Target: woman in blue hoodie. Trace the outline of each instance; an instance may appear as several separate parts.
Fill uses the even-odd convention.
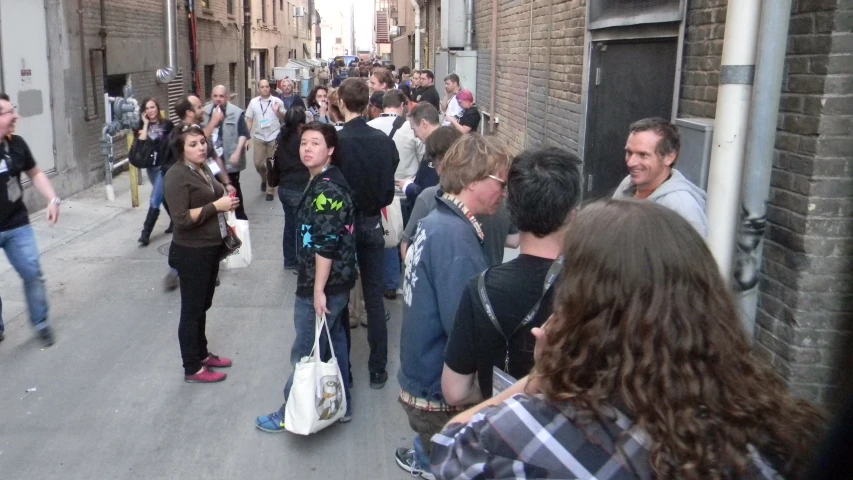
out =
[[[300,144],[300,158],[310,173],[310,180],[297,209],[298,277],[294,313],[296,336],[291,351],[291,364],[295,365],[302,357],[310,355],[314,342],[316,317],[325,313],[332,343],[343,378],[349,378],[349,363],[346,336],[348,326],[343,315],[351,289],[355,283],[356,245],[354,233],[354,206],[351,189],[336,165],[334,153],[337,142],[337,132],[332,125],[313,122],[303,128]],[[285,431],[284,418],[285,404],[276,411],[256,419],[256,427],[264,431],[275,433]],[[347,402],[347,410],[340,422],[344,423],[352,420],[349,386],[343,385]],[[328,340],[320,338],[321,357],[326,358],[328,354]],[[285,402],[289,396],[293,378],[292,372],[284,388]]]

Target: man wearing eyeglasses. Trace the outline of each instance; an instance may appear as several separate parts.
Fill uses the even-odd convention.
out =
[[[24,289],[31,321],[35,329],[45,346],[53,345],[55,341],[53,332],[47,321],[48,307],[45,284],[39,261],[39,254],[34,233],[29,221],[28,211],[24,203],[20,175],[24,172],[42,196],[48,200],[47,217],[48,224],[52,226],[56,223],[59,214],[60,198],[56,195],[48,178],[38,167],[26,142],[21,137],[12,134],[19,116],[7,95],[0,92],[0,247],[4,250],[9,261],[24,281]],[[2,320],[2,310],[0,310],[0,342],[4,339],[5,327]]]

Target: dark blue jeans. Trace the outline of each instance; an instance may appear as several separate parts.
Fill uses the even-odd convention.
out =
[[[284,268],[295,268],[297,265],[297,237],[296,212],[303,193],[298,191],[286,189],[280,186],[278,190],[279,199],[282,204],[284,212],[284,223],[282,247],[284,262]]]
[[[387,329],[383,299],[384,267],[385,256],[383,232],[380,215],[366,217],[356,214],[355,224],[357,248],[357,256],[360,272],[368,326],[367,334],[370,351],[368,362],[369,373],[380,373],[385,372],[387,361]]]
[[[349,358],[346,340],[346,332],[349,328],[344,313],[349,297],[349,292],[335,295],[327,295],[326,301],[328,310],[332,313],[326,315],[332,345],[344,382],[344,389],[347,402],[347,413],[352,414],[350,390],[347,381],[349,374]],[[315,337],[316,315],[313,303],[313,297],[303,297],[296,295],[294,309],[294,322],[296,337],[292,346],[290,358],[291,366],[295,366],[300,359],[311,354]],[[329,341],[324,331],[320,340],[320,355],[324,362],[332,356],[329,350]],[[293,381],[293,372],[291,372],[284,389],[284,398],[286,403],[289,396]]]

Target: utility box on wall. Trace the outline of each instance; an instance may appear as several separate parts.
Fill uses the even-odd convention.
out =
[[[443,86],[444,78],[451,73],[456,73],[459,77],[461,86],[471,91],[476,102],[477,98],[476,87],[477,57],[477,51],[440,51],[436,53],[435,78],[436,87],[443,98]]]
[[[444,50],[465,47],[465,40],[466,20],[467,16],[465,0],[441,0],[440,5],[440,49]]]
[[[702,189],[707,191],[708,175],[714,126],[714,119],[706,118],[679,118],[674,121],[681,138],[681,146],[675,168],[689,180]]]

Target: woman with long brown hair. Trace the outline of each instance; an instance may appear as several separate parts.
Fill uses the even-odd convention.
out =
[[[131,154],[144,155],[149,158],[150,167],[146,168],[146,172],[151,183],[152,187],[149,203],[149,209],[138,242],[144,246],[148,245],[152,231],[160,213],[160,206],[164,203],[162,163],[166,157],[171,132],[173,128],[172,122],[162,117],[159,104],[155,98],[149,97],[142,101],[141,127],[137,132]]]
[[[456,417],[433,442],[432,470],[438,478],[568,478],[755,479],[800,478],[824,424],[821,412],[806,401],[794,398],[771,368],[754,357],[732,296],[702,238],[682,217],[667,208],[647,202],[607,201],[590,205],[579,213],[566,234],[560,287],[555,298],[554,313],[541,330],[536,328],[536,362],[532,374],[500,395]]]

